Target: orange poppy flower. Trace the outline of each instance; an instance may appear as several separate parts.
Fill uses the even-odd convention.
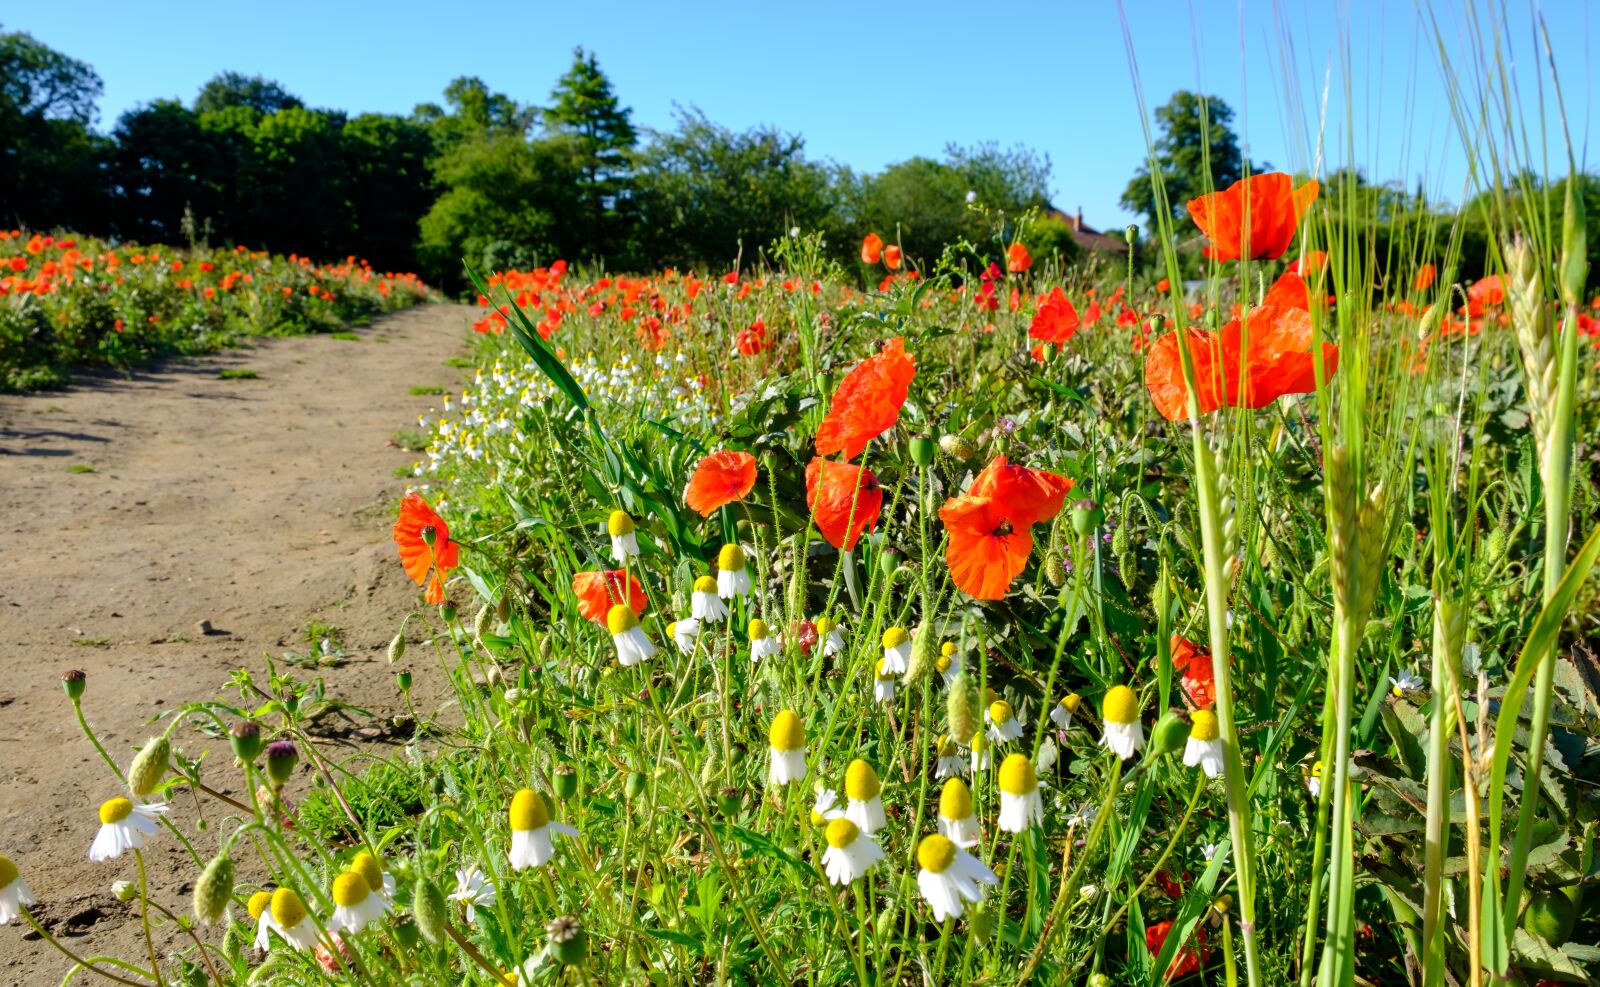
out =
[[[1007,249],[1007,270],[1011,273],[1022,273],[1030,269],[1033,263],[1033,259],[1025,245],[1020,242],[1015,242]]]
[[[415,583],[426,588],[426,599],[431,604],[443,603],[444,597],[443,578],[448,570],[458,565],[458,544],[450,540],[448,526],[416,492],[410,492],[402,501],[398,517],[393,527],[393,535],[404,570]]]
[[[1249,315],[1248,354],[1240,354],[1245,332],[1240,320],[1231,321],[1217,334],[1194,329],[1185,329],[1195,364],[1199,411],[1203,415],[1224,406],[1258,409],[1287,394],[1312,393],[1315,389],[1315,368],[1311,351],[1312,329],[1309,312],[1276,304],[1252,309]],[[1186,393],[1176,332],[1164,335],[1151,346],[1145,369],[1146,385],[1160,413],[1170,421],[1186,417]],[[1322,350],[1326,373],[1330,378],[1337,369],[1338,346],[1324,342]],[[1242,394],[1240,378],[1241,365],[1247,370]]]
[[[897,245],[891,244],[884,248],[882,258],[884,263],[888,269],[892,271],[899,270],[902,262],[902,249]]]
[[[880,236],[874,232],[867,235],[862,242],[860,255],[863,263],[870,266],[875,266],[880,260],[884,245]]]
[[[1425,291],[1432,286],[1436,278],[1436,269],[1433,263],[1425,263],[1418,271],[1413,284],[1414,291]]]
[[[1003,600],[1011,583],[1026,567],[1033,544],[1030,526],[1014,516],[1012,506],[996,497],[967,495],[950,498],[938,512],[948,533],[947,562],[956,586],[968,595],[981,600]]]
[[[1070,340],[1080,324],[1078,312],[1059,286],[1054,288],[1037,308],[1029,328],[1029,337],[1043,342],[1059,344]]]
[[[1243,255],[1255,259],[1276,259],[1286,252],[1295,234],[1300,218],[1318,194],[1319,186],[1314,179],[1295,189],[1292,177],[1284,173],[1267,173],[1242,179],[1226,190],[1190,200],[1187,205],[1190,216],[1212,243],[1205,250],[1205,256],[1221,261],[1240,259]]]
[[[636,616],[642,614],[648,605],[647,596],[638,578],[621,570],[582,571],[574,575],[572,587],[577,598],[579,612],[586,619],[596,623],[604,623],[611,608],[623,602],[626,594],[626,601]]]
[[[1178,635],[1171,636],[1170,649],[1174,669],[1180,672],[1183,687],[1198,709],[1208,708],[1215,703],[1214,671],[1210,651]]]
[[[1265,296],[1262,305],[1273,306],[1284,306],[1309,311],[1310,305],[1309,292],[1305,282],[1299,274],[1292,272],[1287,272],[1276,280]]]
[[[860,362],[847,373],[835,393],[827,415],[819,428],[816,438],[816,452],[823,457],[841,451],[846,459],[852,459],[863,451],[871,440],[894,425],[907,398],[910,384],[915,374],[915,365],[911,356],[905,352],[902,338],[896,337],[888,342],[880,352]]]
[[[1054,517],[1063,507],[1065,496],[1074,488],[1074,481],[1054,473],[1011,463],[1003,455],[997,457],[977,475],[967,491],[967,496],[989,497],[1008,505],[1011,519],[1021,525],[1028,526]]]
[[[806,468],[807,503],[814,520],[825,539],[837,549],[848,551],[853,549],[865,530],[875,530],[880,515],[884,494],[874,474],[863,467],[814,457]]]
[[[1203,964],[1210,961],[1211,950],[1206,944],[1206,936],[1204,927],[1197,927],[1192,935],[1193,946],[1186,942],[1177,951],[1165,975],[1165,979],[1169,981],[1197,972]],[[1147,951],[1153,956],[1159,955],[1175,924],[1171,919],[1147,927],[1145,935]]]
[[[757,476],[756,459],[749,453],[730,450],[723,450],[701,458],[685,490],[685,502],[706,518],[723,505],[741,500],[753,489]]]

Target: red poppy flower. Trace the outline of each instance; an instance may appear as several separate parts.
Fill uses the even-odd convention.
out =
[[[1033,260],[1026,246],[1020,242],[1014,242],[1007,250],[1007,271],[1011,273],[1023,273],[1031,268]]]
[[[863,451],[871,440],[894,425],[907,398],[910,384],[915,374],[915,365],[911,356],[905,352],[902,338],[897,337],[890,340],[880,352],[860,362],[847,373],[835,393],[827,415],[819,428],[816,438],[816,452],[824,457],[841,451],[846,459],[852,459]]]
[[[706,456],[699,461],[685,491],[685,502],[706,518],[723,505],[743,499],[754,487],[757,475],[756,459],[749,453],[729,450],[723,450]]]
[[[638,578],[619,570],[582,571],[574,575],[572,587],[578,601],[579,612],[584,618],[597,623],[604,623],[611,607],[626,601],[636,616],[643,613],[648,605],[646,594]]]
[[[1215,701],[1214,671],[1210,652],[1178,635],[1172,635],[1170,647],[1172,662],[1175,670],[1180,671],[1183,688],[1197,707],[1202,709],[1210,707]]]
[[[1245,256],[1255,259],[1276,259],[1286,252],[1295,234],[1300,218],[1318,194],[1319,186],[1314,179],[1295,189],[1292,177],[1284,173],[1268,173],[1242,179],[1226,190],[1190,200],[1187,205],[1190,216],[1212,243],[1205,250],[1205,256],[1221,261],[1238,259]]]
[[[1165,293],[1169,291],[1170,287],[1170,281],[1166,278],[1161,278],[1157,284],[1157,291],[1161,293]]]
[[[1194,329],[1185,329],[1195,364],[1199,411],[1203,415],[1224,406],[1260,409],[1283,395],[1315,392],[1315,381],[1310,314],[1299,309],[1278,305],[1257,307],[1250,312],[1248,354],[1240,354],[1244,335],[1241,320],[1230,321],[1218,334]],[[1187,416],[1186,393],[1176,332],[1163,335],[1150,348],[1145,369],[1146,385],[1160,413],[1170,421]],[[1337,367],[1338,347],[1333,344],[1323,343],[1324,372],[1331,378]],[[1241,364],[1247,371],[1242,394],[1240,383]]]
[[[968,496],[993,498],[1008,505],[1009,515],[1016,524],[1027,526],[1052,518],[1061,510],[1066,495],[1073,489],[1074,481],[1054,473],[1007,462],[1006,456],[997,456],[975,479],[967,491]]]
[[[1089,324],[1093,324],[1098,322],[1102,315],[1102,311],[1097,300],[1091,299],[1090,303],[1085,312],[1083,321]]]
[[[770,346],[764,322],[758,320],[745,329],[739,332],[736,339],[737,349],[742,356],[755,356],[767,350]]]
[[[1287,272],[1276,280],[1264,298],[1263,305],[1279,305],[1309,311],[1310,305],[1308,289],[1305,282],[1299,274],[1292,272]]]
[[[426,599],[431,604],[443,603],[444,598],[443,579],[448,570],[458,565],[458,546],[449,538],[449,528],[443,519],[432,510],[419,494],[411,491],[402,501],[398,517],[393,527],[393,535],[404,570],[415,583],[426,588]]]
[[[1418,271],[1413,284],[1413,289],[1419,292],[1424,291],[1433,285],[1436,278],[1436,269],[1433,263],[1425,263]]]
[[[996,497],[967,495],[950,498],[938,513],[948,532],[947,563],[956,586],[974,599],[997,600],[1004,598],[1012,581],[1026,568],[1033,544],[1030,526],[1016,515],[1014,506]]]
[[[862,241],[860,256],[863,263],[870,266],[875,266],[879,262],[883,252],[884,244],[880,236],[875,233],[869,233]]]
[[[1193,973],[1199,970],[1202,964],[1209,961],[1211,952],[1206,943],[1205,929],[1197,926],[1193,934],[1194,946],[1186,945],[1179,949],[1166,972],[1165,978],[1170,981]],[[1147,927],[1145,936],[1147,950],[1153,955],[1159,955],[1174,924],[1170,919]]]
[[[1060,344],[1070,340],[1080,324],[1077,311],[1060,287],[1055,287],[1037,308],[1029,328],[1029,337],[1049,343]]]
[[[1290,263],[1286,271],[1290,273],[1302,276],[1313,276],[1322,271],[1328,261],[1326,252],[1318,250],[1312,250],[1307,253],[1303,259],[1298,258]]]
[[[901,267],[902,259],[902,253],[901,248],[897,245],[891,244],[884,248],[882,258],[885,265],[889,270],[893,271],[897,270]]]
[[[1500,275],[1491,275],[1472,284],[1468,291],[1468,298],[1471,305],[1473,314],[1480,314],[1482,306],[1498,306],[1503,304],[1505,299],[1504,283]]]
[[[806,469],[807,502],[814,520],[825,539],[837,549],[848,551],[853,549],[864,531],[875,530],[880,515],[884,494],[874,474],[863,467],[816,457],[811,460]]]

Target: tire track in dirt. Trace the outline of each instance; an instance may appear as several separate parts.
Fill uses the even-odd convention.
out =
[[[383,316],[352,341],[326,335],[252,340],[244,347],[205,357],[165,362],[125,376],[90,376],[67,391],[0,398],[0,535],[5,545],[0,595],[0,850],[15,860],[40,901],[38,912],[79,955],[143,956],[135,912],[109,892],[112,881],[134,877],[131,858],[98,865],[86,860],[100,802],[119,793],[117,782],[79,731],[59,680],[72,667],[89,675],[84,709],[105,746],[123,764],[153,728],[150,718],[183,702],[218,697],[236,701],[227,680],[237,666],[264,675],[262,656],[309,650],[303,636],[309,619],[339,627],[348,659],[342,667],[321,670],[334,697],[381,712],[402,709],[384,653],[398,621],[419,598],[395,562],[389,535],[393,505],[407,483],[394,472],[418,458],[391,439],[441,398],[409,394],[412,387],[456,388],[463,374],[444,362],[466,351],[471,308],[434,304]],[[0,984],[58,983],[70,964],[29,929],[0,928]],[[186,912],[194,869],[174,837],[162,833],[150,845],[152,895],[174,912]],[[210,748],[208,779],[239,781],[226,765],[227,745],[182,728],[178,744],[191,756]],[[191,801],[173,809],[203,857],[215,851],[218,827],[196,833]],[[260,379],[221,379],[224,369],[254,369]]]

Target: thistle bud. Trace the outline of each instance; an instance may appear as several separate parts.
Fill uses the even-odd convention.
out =
[[[74,669],[64,673],[62,681],[64,690],[69,699],[75,703],[81,700],[86,688],[86,672]]]
[[[245,720],[236,723],[229,729],[229,742],[233,752],[240,762],[246,764],[252,763],[261,752],[261,728],[255,721]]]
[[[193,913],[196,919],[203,924],[210,925],[221,919],[232,897],[235,879],[235,867],[230,857],[224,851],[214,858],[201,873],[194,886],[192,902]]]
[[[298,752],[293,742],[286,740],[278,740],[268,745],[266,749],[266,774],[274,787],[281,787],[290,777],[298,762]]]
[[[912,460],[917,466],[925,468],[932,463],[936,449],[936,444],[933,438],[926,434],[920,434],[911,438],[910,447],[910,452]]]
[[[581,964],[587,958],[587,948],[586,935],[580,922],[573,916],[561,916],[548,923],[545,929],[549,940],[549,955],[564,967]]]
[[[978,720],[975,690],[967,673],[963,671],[957,674],[951,685],[947,700],[947,722],[949,735],[963,742],[969,741],[978,733]]]
[[[170,745],[166,737],[162,736],[150,738],[131,763],[127,774],[130,791],[134,796],[141,797],[148,796],[157,786],[167,771],[170,752]]]
[[[427,941],[436,945],[441,944],[447,940],[449,923],[447,904],[442,891],[424,877],[417,880],[413,894],[413,906],[418,930]]]
[[[954,460],[963,461],[971,458],[975,453],[975,449],[971,442],[959,435],[954,433],[942,436],[939,441],[939,447],[944,454]]]
[[[387,655],[389,663],[393,664],[403,657],[405,652],[407,643],[404,630],[402,628],[393,638],[388,647]]]
[[[576,795],[578,787],[577,773],[570,764],[560,764],[553,770],[552,789],[557,799],[564,801],[571,799]]]

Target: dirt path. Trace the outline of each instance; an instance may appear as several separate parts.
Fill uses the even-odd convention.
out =
[[[64,392],[0,398],[0,531],[5,547],[0,607],[0,851],[15,859],[39,900],[39,914],[74,951],[137,957],[128,908],[110,895],[111,881],[134,877],[131,860],[92,865],[86,858],[100,801],[122,793],[78,729],[59,681],[68,668],[87,672],[86,714],[110,752],[123,763],[151,731],[150,717],[183,702],[227,695],[229,671],[241,666],[263,673],[262,656],[307,651],[306,624],[315,618],[341,630],[348,661],[325,672],[332,694],[383,711],[400,707],[384,652],[401,616],[418,598],[394,560],[389,534],[393,505],[407,482],[393,473],[418,458],[391,441],[440,397],[409,394],[412,388],[457,386],[463,374],[444,362],[465,352],[468,308],[436,304],[385,317],[350,341],[324,336],[256,341],[248,348],[156,366],[128,377],[91,378]],[[0,984],[58,983],[69,964],[33,932],[0,928]],[[170,834],[151,844],[154,897],[176,911],[186,911],[193,871]],[[183,745],[191,756],[207,745],[220,764],[227,746],[190,734]],[[191,832],[203,854],[215,850],[215,835]],[[228,368],[255,370],[260,379],[221,379]]]

